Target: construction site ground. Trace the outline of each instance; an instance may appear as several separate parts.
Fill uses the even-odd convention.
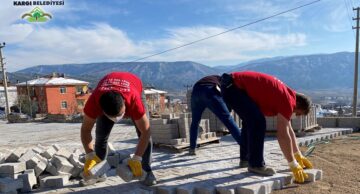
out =
[[[230,192],[240,186],[249,187],[267,183],[282,180],[281,184],[285,184],[283,177],[290,176],[287,164],[274,137],[267,137],[265,143],[265,159],[268,165],[275,168],[279,173],[273,177],[264,177],[249,173],[244,169],[238,168],[239,160],[239,147],[229,135],[221,138],[220,143],[207,145],[200,148],[195,156],[188,156],[187,152],[175,153],[165,149],[154,149],[153,158],[153,170],[158,179],[158,185],[151,187],[147,187],[135,181],[126,183],[117,176],[114,168],[107,173],[108,177],[107,181],[89,187],[80,187],[77,181],[72,181],[67,187],[50,189],[36,189],[34,193],[131,193],[190,193],[194,191],[198,193],[212,193],[221,189]],[[359,140],[342,138],[347,136],[353,129],[327,128],[315,132],[308,136],[299,138],[299,142],[304,145],[335,137],[340,139],[327,144],[317,145],[310,158],[316,169],[323,170],[323,180],[302,185],[288,185],[280,191],[272,191],[280,187],[271,186],[270,191],[275,193],[360,193],[360,180],[358,174],[360,165],[359,165]],[[80,137],[80,123],[29,123],[9,124],[0,120],[0,152],[17,148],[30,148],[40,144],[47,146],[54,144],[71,149],[82,148]],[[117,150],[127,150],[133,152],[137,142],[135,128],[130,125],[116,124],[109,139]]]
[[[291,193],[296,194],[322,193],[331,194],[346,193],[351,194],[360,193],[360,178],[359,174],[360,170],[360,133],[354,133],[349,136],[343,136],[335,139],[326,144],[318,144],[309,158],[315,167],[323,170],[323,180],[311,183],[300,185],[296,184],[290,185],[288,187],[278,191],[274,191],[273,194],[287,194]],[[306,150],[306,147],[302,147],[302,150]]]

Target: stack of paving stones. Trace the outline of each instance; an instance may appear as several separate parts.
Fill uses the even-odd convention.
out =
[[[27,149],[22,148],[16,149],[11,152],[7,150],[7,153],[0,153],[0,193],[6,193],[29,192],[36,188],[60,188],[69,184],[71,180],[81,179],[85,158],[85,154],[78,149],[70,151],[70,149],[62,148],[55,144],[49,147],[45,147],[41,145],[36,146],[35,148]],[[130,156],[130,153],[126,152],[116,152],[111,143],[108,143],[108,155],[107,160],[96,166],[91,170],[90,175],[97,176],[106,173],[112,167],[117,167],[122,160]]]
[[[291,119],[292,128],[293,128],[295,132],[299,132],[304,131],[318,127],[316,116],[316,107],[314,106],[312,106],[308,115],[304,116],[296,116],[295,118]],[[267,131],[272,132],[276,131],[277,129],[277,118],[275,117],[266,117],[266,119]]]
[[[158,144],[181,145],[188,145],[190,136],[191,117],[191,113],[182,113],[178,116],[174,114],[164,114],[161,119],[154,119],[150,120],[150,122],[152,133],[153,142]],[[208,119],[201,119],[199,126],[199,131],[198,140],[200,141],[216,139],[216,133],[210,131],[210,124]]]

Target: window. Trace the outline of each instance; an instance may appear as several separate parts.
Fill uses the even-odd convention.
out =
[[[66,92],[66,87],[60,87],[60,92],[61,94],[65,94]]]
[[[76,93],[78,94],[82,94],[83,93],[83,89],[82,86],[76,86]]]
[[[62,101],[61,104],[61,108],[63,109],[67,109],[67,102],[66,101]]]

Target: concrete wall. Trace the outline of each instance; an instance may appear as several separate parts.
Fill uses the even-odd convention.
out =
[[[339,127],[340,128],[351,128],[360,127],[360,117],[320,117],[322,118],[317,118],[317,122],[320,126],[324,127],[333,128]]]

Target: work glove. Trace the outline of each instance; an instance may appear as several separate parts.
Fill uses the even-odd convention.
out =
[[[292,172],[296,182],[301,183],[303,183],[308,177],[308,176],[304,171],[303,169],[298,162],[297,163],[295,159],[294,161],[290,162],[289,165],[290,169]]]
[[[142,165],[141,160],[142,162],[142,157],[136,155],[132,155],[130,159],[128,161],[128,165],[130,168],[132,172],[135,177],[138,177],[142,176]]]
[[[84,174],[85,176],[89,176],[90,174],[90,169],[91,169],[97,164],[101,162],[101,159],[97,156],[95,152],[93,152],[95,151],[91,152],[87,154],[86,153],[85,159],[84,170]]]
[[[305,157],[300,153],[302,152],[296,152],[294,155],[294,156],[296,160],[303,169],[307,169],[305,168],[309,169],[313,168],[313,166],[311,162]]]

